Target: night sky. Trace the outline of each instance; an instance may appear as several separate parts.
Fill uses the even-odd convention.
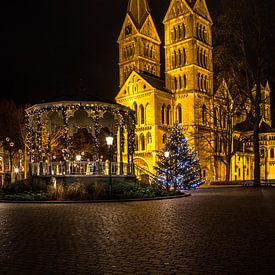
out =
[[[21,104],[30,103],[38,103],[44,100],[50,100],[66,94],[78,94],[81,86],[85,86],[88,92],[113,99],[118,91],[118,46],[116,42],[125,17],[128,0],[82,0],[76,1],[66,0],[10,0],[2,3],[0,20],[1,26],[1,94]],[[169,4],[170,0],[149,0],[152,15],[163,42],[163,27],[162,22]],[[211,15],[215,12],[218,0],[207,0]]]

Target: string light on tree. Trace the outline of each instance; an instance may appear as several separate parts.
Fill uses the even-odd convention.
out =
[[[185,189],[189,189],[198,186],[203,183],[203,182],[200,176],[200,171],[199,160],[195,151],[189,146],[185,137],[179,124],[175,124],[175,126],[170,129],[163,149],[158,155],[157,167],[155,169],[162,181],[166,183],[166,188],[171,185],[172,185],[176,191],[180,187]]]

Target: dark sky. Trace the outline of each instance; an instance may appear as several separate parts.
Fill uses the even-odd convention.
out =
[[[116,42],[124,19],[128,0],[43,0],[10,0],[2,3],[0,18],[1,28],[1,93],[19,103],[36,103],[66,94],[78,93],[80,85],[80,79],[89,92],[104,96],[111,99],[115,96],[118,90],[118,46]],[[152,16],[159,30],[162,39],[163,28],[162,21],[169,5],[170,0],[149,0]],[[214,13],[217,4],[221,0],[208,0],[210,13]]]

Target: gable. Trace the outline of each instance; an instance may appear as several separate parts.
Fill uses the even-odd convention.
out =
[[[163,23],[164,23],[169,20],[188,13],[193,12],[191,8],[188,3],[184,0],[172,0],[170,3],[168,10],[163,21]]]
[[[161,41],[160,39],[157,31],[153,21],[151,15],[149,15],[143,25],[140,31],[140,33],[155,40],[159,43],[161,43]]]
[[[227,84],[225,80],[224,79],[218,88],[215,94],[215,98],[223,99],[223,100],[228,98],[228,97],[232,98],[231,97]]]
[[[136,28],[134,23],[129,15],[127,14],[124,21],[119,37],[117,41],[118,43],[127,37],[131,37],[130,36],[138,33],[138,30]]]
[[[127,97],[144,93],[144,92],[148,92],[155,89],[155,87],[153,86],[139,74],[134,71],[133,71],[123,85],[115,98],[115,100],[121,99]]]
[[[205,0],[197,0],[193,8],[193,9],[196,13],[200,15],[212,23],[212,20],[207,7]]]

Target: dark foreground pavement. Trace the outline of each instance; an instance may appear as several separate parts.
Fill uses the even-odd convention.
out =
[[[87,204],[10,204],[0,203],[0,274],[275,274],[275,188],[218,188],[193,191],[190,197],[167,200],[135,202]]]

